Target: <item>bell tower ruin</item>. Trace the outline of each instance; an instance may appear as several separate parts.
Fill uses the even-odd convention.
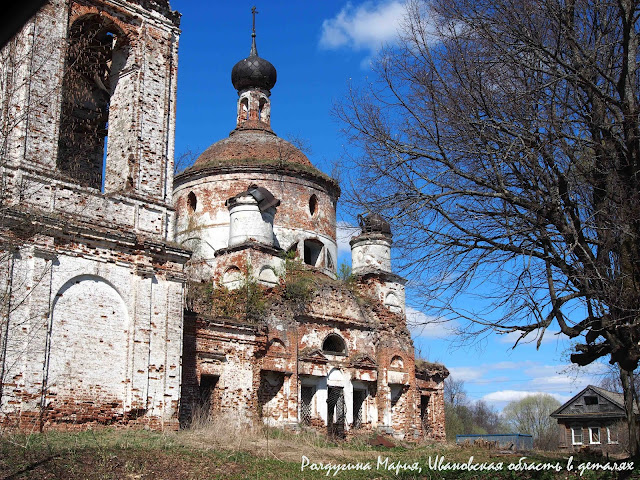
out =
[[[10,425],[88,424],[136,423],[164,427],[177,425],[182,327],[183,266],[189,253],[173,244],[175,211],[172,206],[176,81],[179,14],[171,10],[167,0],[50,0],[0,52],[0,212],[0,285],[3,293],[0,320],[0,422]]]

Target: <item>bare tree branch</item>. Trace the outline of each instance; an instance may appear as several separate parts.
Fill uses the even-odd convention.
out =
[[[605,356],[627,373],[636,369],[640,360],[640,152],[638,49],[638,3],[632,0],[583,0],[532,2],[525,0],[436,0],[430,3],[418,0],[409,3],[400,45],[383,51],[375,67],[378,80],[360,89],[352,87],[346,99],[334,109],[344,124],[346,134],[360,154],[354,158],[361,187],[350,192],[351,206],[379,211],[392,221],[405,272],[422,287],[426,307],[440,306],[471,322],[462,329],[470,337],[492,332],[521,332],[516,344],[534,334],[539,346],[547,329],[555,324],[564,335],[577,340],[571,361],[583,366]],[[483,311],[472,311],[455,303],[458,296],[481,283],[491,306]]]

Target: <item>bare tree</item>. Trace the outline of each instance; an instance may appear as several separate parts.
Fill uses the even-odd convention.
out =
[[[491,434],[508,433],[508,432],[501,416],[497,410],[481,399],[474,403],[472,408],[474,423],[487,432],[487,434]]]
[[[181,154],[177,156],[174,162],[174,175],[181,173],[193,165],[198,158],[202,152],[201,151],[193,150],[188,146]]]
[[[455,440],[457,434],[488,434],[505,433],[506,426],[497,410],[490,406],[483,400],[478,400],[474,402],[469,401],[463,380],[456,380],[450,376],[444,382],[445,422],[447,426],[447,439]]]
[[[466,390],[465,388],[464,381],[454,379],[451,375],[445,379],[444,384],[444,394],[445,402],[453,406],[465,405],[468,403]]]
[[[621,379],[621,373],[618,365],[608,365],[607,371],[603,374],[599,384],[600,387],[612,392],[619,392],[623,391],[623,387]],[[640,372],[637,370],[631,373],[633,374],[630,378],[630,386],[634,389],[634,393],[633,393],[635,401],[636,409],[640,411],[640,400],[637,393],[640,392]]]
[[[576,341],[571,361],[583,366],[603,357],[620,366],[628,418],[632,418],[633,391],[629,376],[640,360],[640,127],[638,123],[638,4],[632,0],[549,0],[435,0],[410,2],[399,46],[383,51],[375,66],[377,81],[361,89],[353,89],[336,111],[352,143],[360,148],[354,158],[360,186],[352,191],[351,202],[386,215],[393,223],[396,239],[402,250],[405,272],[421,285],[428,305],[437,303],[469,321],[463,333],[476,337],[491,331],[520,334],[516,344],[523,339],[541,341],[547,329],[558,330]],[[455,304],[456,295],[482,282],[491,304],[486,310],[470,311]],[[632,453],[639,451],[635,440]]]

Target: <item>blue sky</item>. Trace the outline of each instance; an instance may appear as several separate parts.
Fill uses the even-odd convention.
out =
[[[330,174],[337,164],[344,180],[349,179],[349,165],[342,162],[347,145],[340,133],[340,124],[331,115],[331,106],[345,94],[350,82],[357,84],[367,82],[372,73],[368,65],[382,43],[393,43],[403,14],[403,4],[398,1],[356,1],[329,0],[316,2],[276,1],[257,3],[256,29],[258,53],[276,67],[278,74],[277,84],[272,91],[272,128],[281,138],[302,138],[311,150],[307,154],[315,166]],[[172,8],[182,13],[179,55],[176,146],[176,157],[188,150],[199,153],[216,141],[226,137],[235,126],[237,94],[230,82],[230,72],[236,62],[248,56],[251,42],[251,11],[254,1],[217,2],[188,0],[171,0]],[[430,323],[422,327],[412,327],[417,353],[430,360],[444,363],[455,378],[464,380],[471,400],[484,399],[500,409],[510,400],[521,398],[530,392],[550,393],[563,402],[589,383],[598,383],[606,366],[597,364],[581,370],[568,365],[569,340],[548,331],[539,350],[531,343],[512,348],[514,337],[491,335],[474,346],[456,346],[456,337],[450,333],[454,325]],[[340,261],[349,261],[348,227],[340,231]],[[420,324],[430,319],[422,313],[409,307],[409,320]],[[343,227],[354,223],[339,207],[338,217]]]

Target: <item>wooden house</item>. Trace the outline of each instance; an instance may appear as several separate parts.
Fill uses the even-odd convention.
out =
[[[559,427],[559,447],[571,450],[578,450],[585,447],[612,453],[623,450],[626,443],[626,416],[623,397],[622,393],[612,392],[596,386],[589,385],[563,405],[553,412],[550,416],[557,419]]]

